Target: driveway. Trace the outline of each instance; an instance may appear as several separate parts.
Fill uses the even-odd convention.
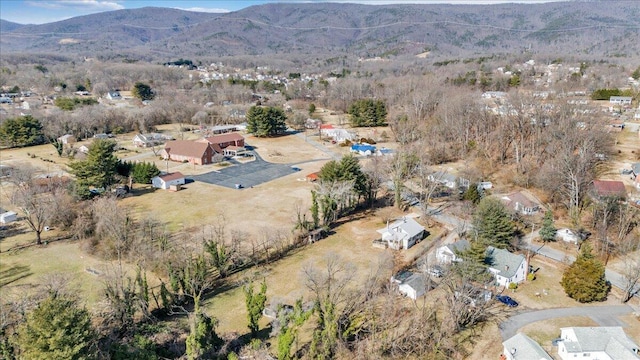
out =
[[[524,312],[511,317],[499,325],[503,340],[505,340],[515,335],[519,329],[529,324],[540,321],[556,318],[560,318],[574,316],[585,316],[589,317],[601,326],[627,326],[616,317],[632,313],[633,309],[627,305],[609,305],[607,306],[590,306],[566,308],[550,309]]]
[[[230,188],[236,188],[236,184],[241,184],[243,188],[248,188],[297,172],[291,165],[271,163],[264,161],[254,150],[255,160],[247,163],[240,163],[234,160],[229,161],[234,165],[222,169],[199,175],[195,175],[191,177],[194,180]]]

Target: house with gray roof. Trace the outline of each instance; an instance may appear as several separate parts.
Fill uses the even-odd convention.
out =
[[[404,218],[398,220],[391,224],[388,224],[385,228],[377,230],[378,233],[382,235],[382,241],[387,243],[388,247],[396,250],[405,249],[405,250],[410,248],[423,238],[425,228],[412,218],[402,217]]]
[[[449,188],[453,189],[457,188],[458,184],[458,177],[445,171],[438,171],[427,176],[428,180],[445,186]]]
[[[558,356],[563,360],[573,359],[578,358],[582,359],[617,360],[635,360],[640,359],[640,347],[632,339],[627,336],[622,327],[569,327],[565,328],[561,328],[561,341],[558,342]]]
[[[409,271],[402,271],[391,278],[392,284],[397,284],[398,288],[397,289],[399,293],[414,300],[424,295],[429,290],[433,289],[433,285],[430,285],[427,280],[427,275],[423,273],[416,273]]]
[[[552,357],[535,341],[523,333],[519,333],[503,342],[503,355],[506,360],[552,360]]]
[[[526,278],[528,267],[526,258],[520,254],[514,254],[506,250],[489,246],[487,249],[487,262],[489,266],[489,271],[494,275],[496,284],[507,287],[511,283],[515,283],[517,284],[523,282]]]
[[[457,262],[462,260],[459,255],[462,252],[466,250],[470,247],[470,243],[465,239],[461,239],[453,243],[444,245],[440,247],[436,250],[436,260],[441,264],[450,264],[454,262]]]

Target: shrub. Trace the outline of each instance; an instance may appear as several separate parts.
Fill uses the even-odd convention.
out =
[[[529,273],[527,276],[527,281],[532,281],[536,279],[536,275],[533,273]]]

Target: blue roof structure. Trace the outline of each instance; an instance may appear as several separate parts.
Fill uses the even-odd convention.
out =
[[[351,146],[351,151],[357,152],[364,153],[368,151],[371,153],[373,153],[376,151],[376,147],[372,145],[366,144],[355,144]]]

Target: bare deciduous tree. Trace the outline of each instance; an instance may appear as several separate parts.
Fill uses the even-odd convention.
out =
[[[622,299],[621,298],[622,302],[626,302],[630,300],[636,294],[640,293],[640,259],[632,255],[628,255],[623,259],[624,263],[624,268],[622,274],[623,279],[624,283],[624,295]]]
[[[55,178],[37,178],[35,174],[36,170],[29,166],[21,166],[13,170],[12,179],[14,182],[14,190],[10,201],[17,207],[23,215],[27,224],[36,234],[36,244],[42,244],[42,240],[41,236],[46,226],[51,225],[50,221],[55,217],[57,209],[56,205],[59,199],[64,194],[60,191],[62,183]]]

